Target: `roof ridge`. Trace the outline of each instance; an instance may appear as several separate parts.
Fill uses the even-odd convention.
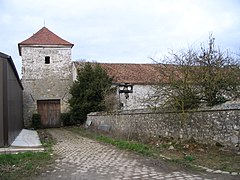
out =
[[[72,62],[75,63],[89,63],[87,62],[92,63],[102,64],[113,65],[159,65],[155,63],[127,63],[121,62],[123,63],[119,62],[118,63],[106,62],[98,62],[84,61],[80,61],[76,60]]]

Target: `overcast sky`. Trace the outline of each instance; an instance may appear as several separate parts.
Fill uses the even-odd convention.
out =
[[[157,59],[170,50],[177,50],[194,46],[199,46],[203,42],[207,42],[210,32],[216,39],[216,44],[223,49],[229,49],[235,52],[240,51],[240,0],[0,0],[0,51],[11,56],[12,56],[19,73],[21,69],[21,58],[18,53],[17,44],[22,41],[28,38],[43,27],[45,22],[45,26],[64,39],[74,44],[72,51],[72,60],[78,60],[83,59],[101,62],[128,63],[151,63],[150,57]]]

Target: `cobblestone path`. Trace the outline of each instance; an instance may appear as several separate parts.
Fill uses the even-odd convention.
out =
[[[115,147],[109,145],[105,145],[90,139],[82,137],[79,135],[63,129],[50,129],[49,131],[53,137],[57,139],[57,142],[54,146],[54,153],[57,154],[57,158],[53,167],[49,170],[37,177],[38,180],[52,180],[56,179],[71,180],[113,180],[144,179],[187,179],[191,180],[206,179],[230,179],[235,178],[232,176],[226,176],[219,174],[208,174],[204,172],[196,172],[198,173],[188,172],[180,168],[172,167],[167,163],[161,162],[157,164],[153,160],[125,151],[116,149]]]

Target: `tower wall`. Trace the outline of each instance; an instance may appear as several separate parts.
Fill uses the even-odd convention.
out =
[[[69,89],[72,84],[72,80],[71,47],[67,46],[49,46],[21,46],[22,64],[22,83],[24,88],[23,97],[24,107],[23,105],[24,113],[24,122],[26,127],[31,127],[31,120],[33,113],[37,113],[37,100],[60,100],[61,108],[61,112],[68,112],[68,99],[70,98]],[[45,57],[50,57],[50,62],[46,63]]]

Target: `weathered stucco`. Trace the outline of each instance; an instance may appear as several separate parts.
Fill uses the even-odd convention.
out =
[[[27,127],[31,125],[31,118],[33,113],[37,112],[37,100],[46,100],[59,99],[61,103],[61,112],[66,112],[68,108],[67,102],[70,96],[69,89],[72,84],[72,76],[71,53],[71,47],[57,46],[24,46],[21,48],[22,60],[22,83],[24,87],[23,99],[24,103],[24,122]],[[50,57],[50,63],[45,65],[45,59],[46,55]]]
[[[133,93],[129,93],[129,98],[126,99],[125,94],[123,93],[119,94],[120,102],[121,102],[123,106],[122,109],[125,110],[142,109],[144,109],[148,107],[148,102],[146,101],[153,92],[154,90],[152,86],[150,85],[133,85]]]
[[[197,142],[207,144],[216,144],[216,142],[228,147],[235,148],[239,141],[240,113],[240,109],[233,110],[229,109],[227,110],[218,110],[200,111],[190,112],[186,113],[162,112],[139,111],[126,111],[115,113],[108,114],[106,113],[92,113],[88,115],[88,121],[92,121],[92,124],[96,126],[103,125],[107,125],[111,126],[112,132],[126,136],[133,136],[137,137],[141,139],[152,137],[156,137],[160,136],[165,137],[172,137],[176,139],[180,139],[187,140],[193,137]]]

